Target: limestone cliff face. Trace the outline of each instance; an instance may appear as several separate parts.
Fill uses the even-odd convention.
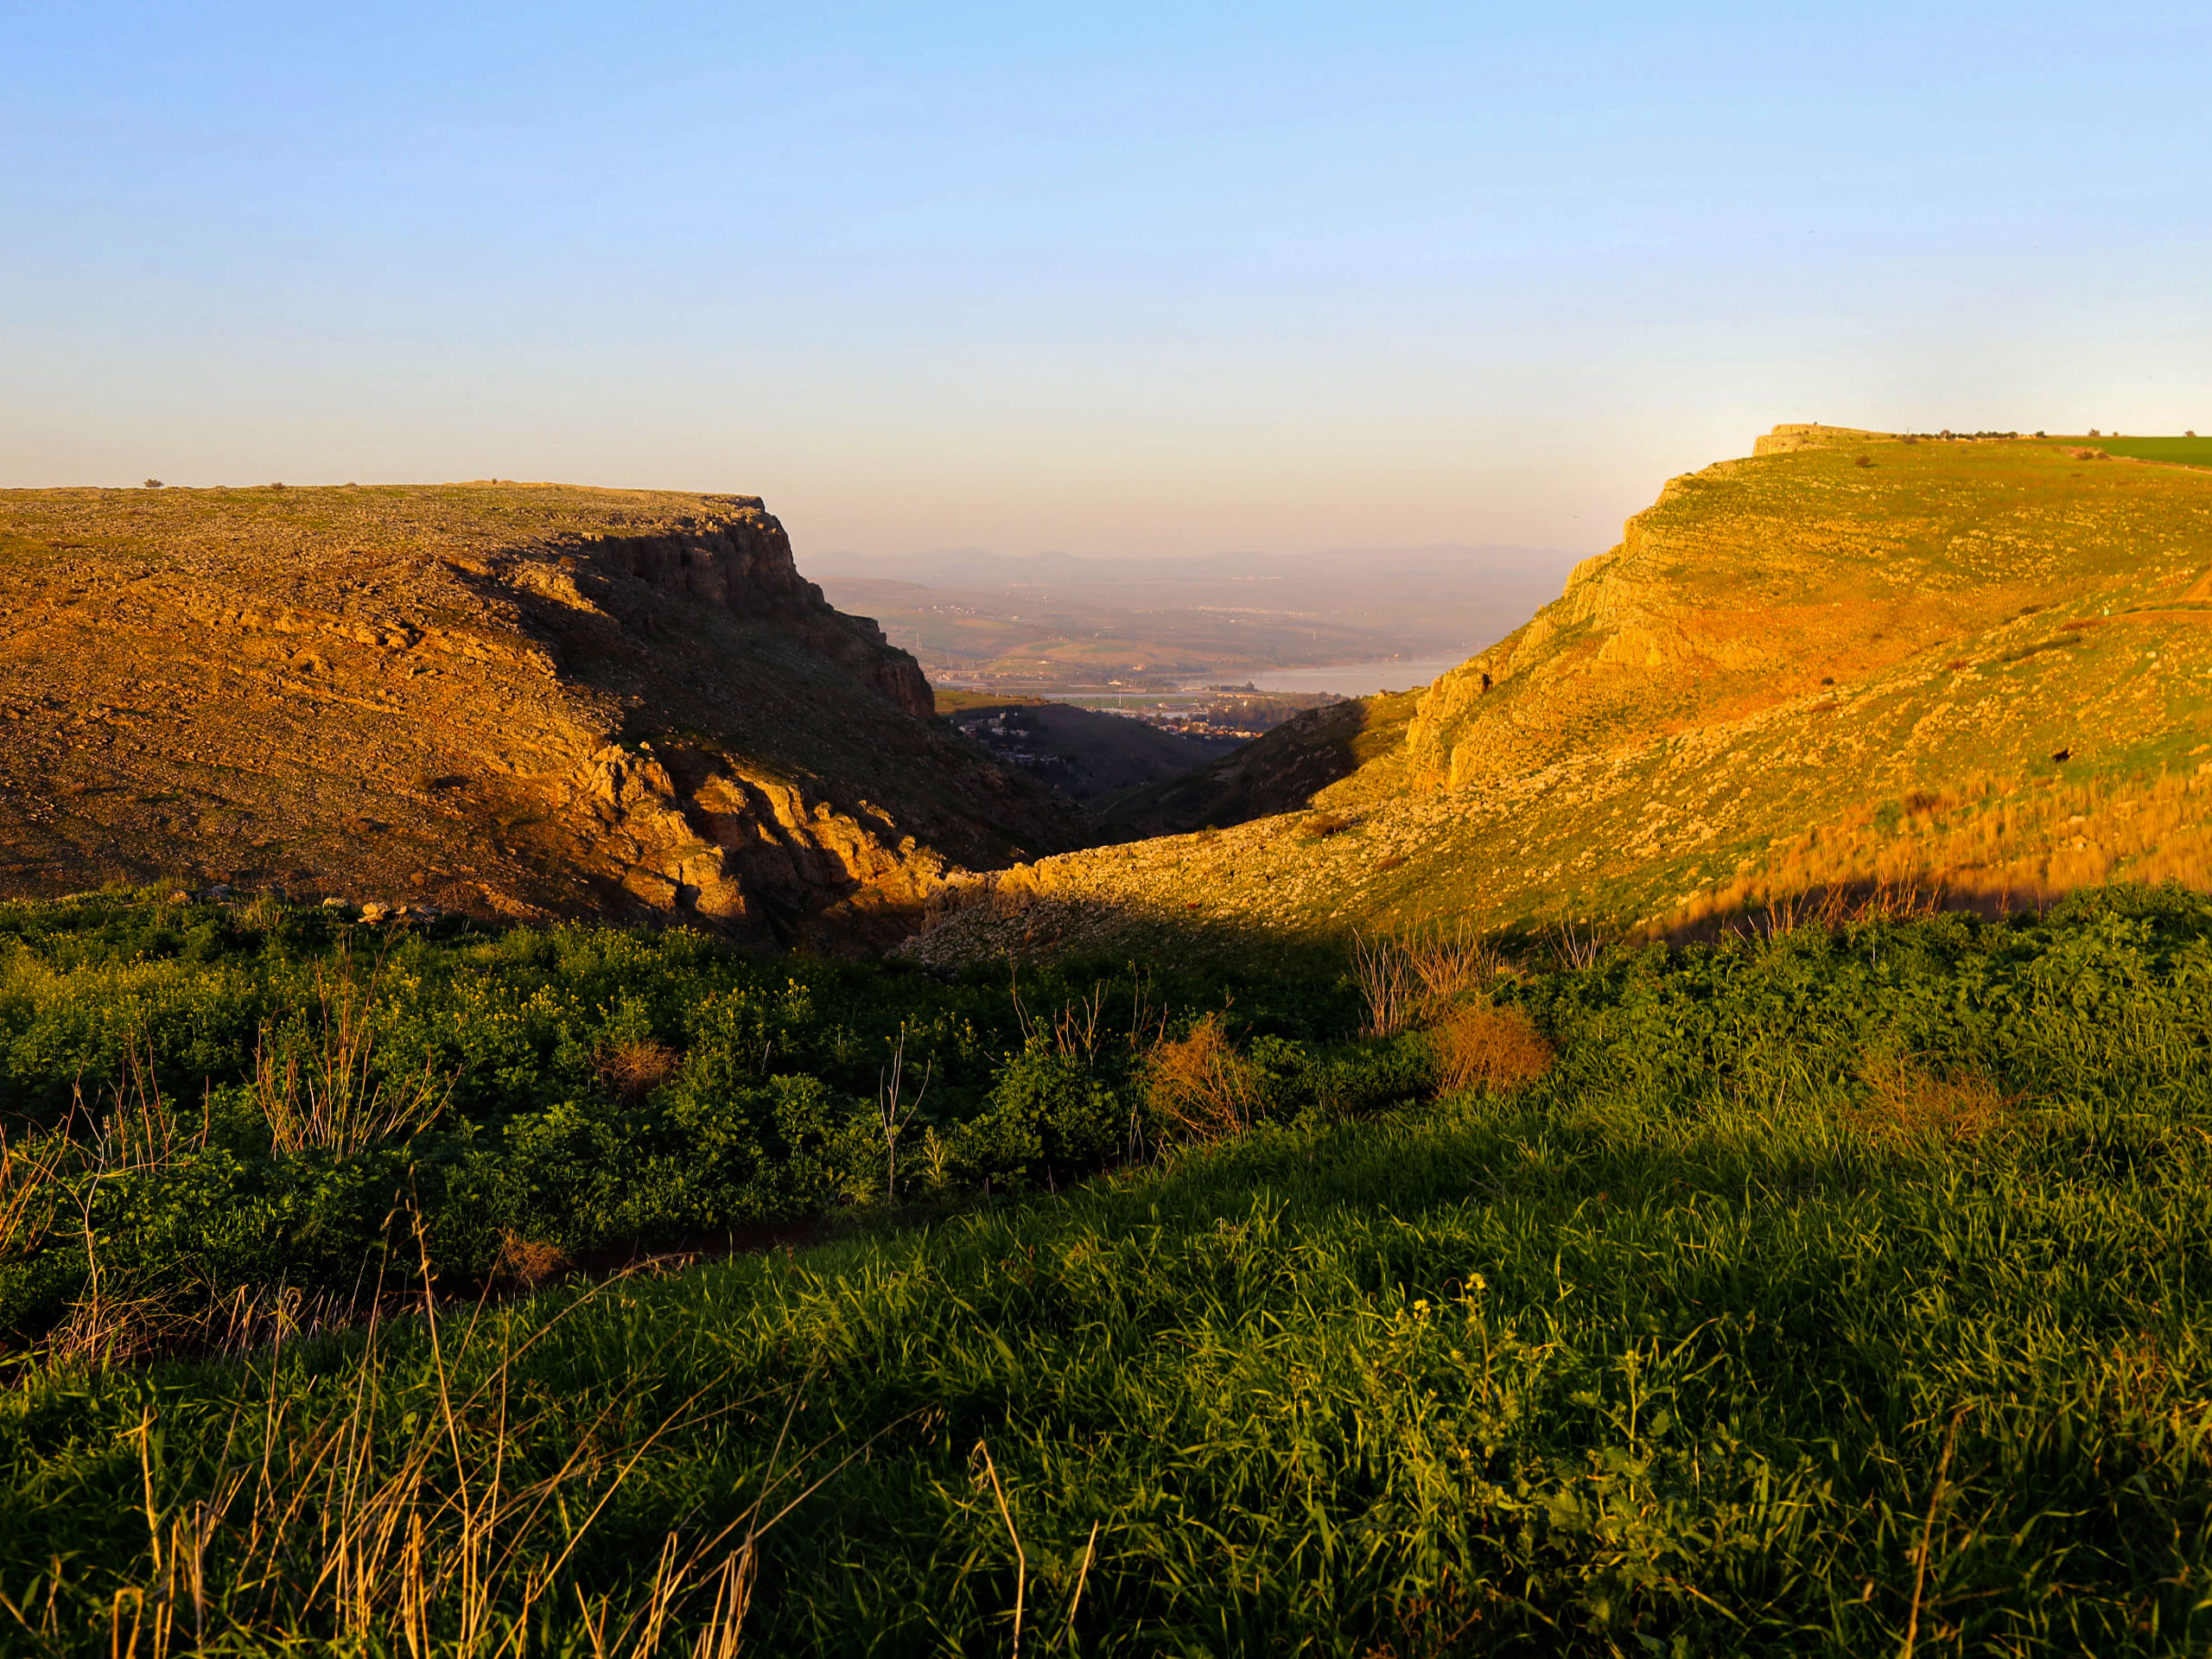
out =
[[[607,537],[586,544],[586,554],[660,589],[743,616],[771,620],[827,657],[842,664],[893,706],[924,721],[933,716],[935,698],[918,664],[910,654],[889,645],[874,620],[837,612],[829,605],[819,587],[799,575],[787,535],[756,496],[707,497],[700,520],[658,536]]]
[[[1084,830],[1066,806],[932,724],[926,679],[868,620],[837,613],[798,572],[787,536],[756,499],[506,486],[315,490],[0,492],[0,894],[61,892],[111,880],[267,885],[518,917],[668,915],[760,944],[879,944],[918,922],[927,893],[953,869],[985,869],[1075,844]]]

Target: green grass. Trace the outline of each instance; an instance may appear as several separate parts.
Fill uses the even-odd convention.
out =
[[[934,688],[935,710],[939,716],[1007,708],[1046,706],[1046,698],[940,688]]]
[[[2082,439],[2078,442],[2105,450],[2108,454],[2167,463],[2200,467],[2212,467],[2212,438],[2187,436]]]
[[[445,1289],[513,1281],[517,1258],[603,1263],[639,1251],[722,1249],[734,1236],[1070,1181],[1151,1141],[1144,1073],[1147,1046],[1226,1006],[1243,1039],[1267,1046],[1271,1116],[1412,1093],[1427,1059],[1399,1043],[1357,1040],[1360,998],[1332,963],[1308,976],[1195,974],[1124,962],[1013,975],[992,967],[949,984],[906,966],[754,957],[691,933],[579,927],[485,932],[456,919],[393,934],[270,898],[231,908],[121,889],[60,904],[0,906],[0,1353],[134,1357],[235,1343],[238,1333],[359,1315],[382,1278],[425,1260]],[[907,1071],[898,1158],[880,1122],[881,1098],[894,1062]]]
[[[906,1654],[1007,1652],[1049,1653],[2197,1653],[2212,1639],[2212,1323],[2204,1275],[2212,1243],[2212,905],[2178,894],[2121,891],[1999,928],[1949,917],[1629,954],[1503,987],[1560,1045],[1549,1077],[1515,1095],[1462,1096],[1362,1121],[1282,1126],[1084,1187],[909,1230],[492,1307],[314,1342],[219,1365],[38,1377],[8,1397],[0,1426],[0,1622],[19,1651],[109,1652],[114,1622],[205,1629],[205,1651],[462,1652],[464,1625],[549,1653],[594,1652],[587,1621],[639,1643],[654,1583],[674,1589],[663,1651],[680,1652],[749,1586],[748,1651]],[[396,1540],[347,1613],[324,1565],[372,1560],[373,1535]],[[404,1640],[407,1584],[429,1586],[418,1643]]]

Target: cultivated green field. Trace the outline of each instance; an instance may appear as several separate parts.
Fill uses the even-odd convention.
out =
[[[1003,1107],[1029,1052],[1148,1116],[1150,1141],[1098,1155],[1089,1183],[1056,1195],[1048,1159],[1020,1198],[949,1196],[818,1245],[496,1299],[388,1300],[375,1328],[144,1370],[26,1357],[0,1420],[0,1646],[22,1652],[761,1653],[2201,1653],[2212,1640],[2212,901],[2171,890],[2115,889],[1996,925],[1948,915],[1730,937],[1713,947],[1485,954],[1400,957],[1445,987],[1404,1001],[1330,970],[1179,987],[1152,1048],[1082,1038],[1088,983],[1076,969],[1026,1004],[1043,1038],[978,1032],[969,1108]],[[879,1026],[988,1012],[982,985],[843,969],[844,991],[815,990],[825,1030],[880,998]],[[331,945],[262,936],[197,947],[252,983]],[[10,1052],[22,1054],[34,957],[66,978],[61,946],[20,919]],[[513,943],[419,945],[406,971],[491,972]],[[625,946],[578,937],[536,965],[558,995]],[[677,1116],[680,1072],[629,1101],[607,1146]],[[1244,1128],[1204,1121],[1205,1079],[1244,1102]],[[825,1090],[852,1086],[827,1039],[807,1059]],[[1314,1082],[1326,1065],[1398,1086],[1336,1092]],[[634,953],[607,986],[681,977]],[[734,986],[742,966],[702,952],[688,970]],[[270,1168],[365,1155],[288,1153],[264,1136]],[[487,1146],[507,1132],[480,1096],[465,1107]],[[563,1088],[593,1099],[584,1058]]]
[[[2212,438],[2183,436],[2173,437],[2110,438],[2101,437],[2079,440],[2113,455],[2169,463],[2195,466],[2212,466]]]

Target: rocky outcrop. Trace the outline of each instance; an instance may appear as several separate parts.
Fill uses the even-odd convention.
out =
[[[597,537],[578,547],[582,555],[660,589],[742,616],[770,620],[839,664],[893,706],[924,721],[934,716],[934,694],[912,656],[890,645],[874,620],[840,613],[829,605],[819,587],[799,575],[785,531],[756,496],[706,497],[699,520],[677,525],[660,536]]]
[[[1783,423],[1755,439],[1753,454],[1757,457],[1812,449],[1830,448],[1863,442],[1887,440],[1895,435],[1864,429],[1840,428],[1814,423]]]
[[[927,680],[871,621],[837,613],[798,572],[786,534],[757,499],[498,485],[355,490],[0,493],[0,894],[61,893],[112,880],[286,889],[508,917],[667,916],[760,944],[808,941],[829,949],[884,943],[918,923],[928,893],[952,871],[988,869],[1078,843],[1086,829],[1067,805],[934,723]]]
[[[850,812],[724,759],[689,752],[675,755],[676,771],[649,748],[637,753],[611,745],[595,753],[576,779],[575,804],[602,826],[599,841],[619,889],[652,911],[693,914],[746,941],[766,945],[844,932],[872,944],[889,943],[920,924],[931,899],[951,878],[968,875],[901,830],[888,814],[864,802]]]

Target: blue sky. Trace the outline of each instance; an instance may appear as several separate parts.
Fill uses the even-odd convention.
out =
[[[2212,431],[2212,9],[2193,6],[863,7],[0,3],[0,485],[516,477],[761,492],[809,556],[963,545],[1111,554],[1502,541],[1598,550],[1668,475],[1736,453],[1772,423]]]

